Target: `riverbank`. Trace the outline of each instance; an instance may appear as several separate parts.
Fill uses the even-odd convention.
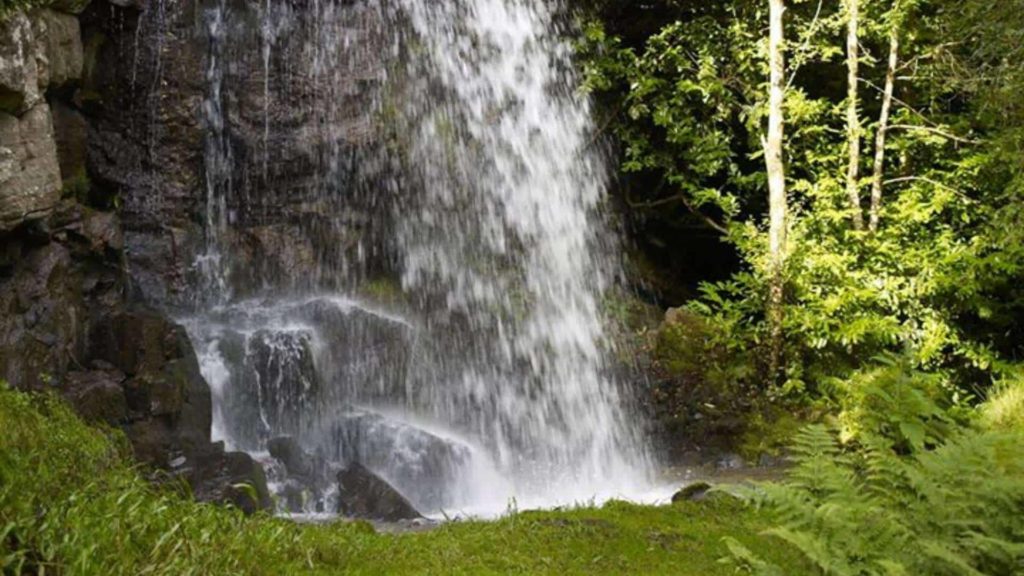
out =
[[[40,569],[71,574],[151,573],[156,574],[508,574],[732,574],[733,568],[718,561],[729,553],[725,538],[733,538],[765,558],[799,573],[798,554],[760,533],[770,525],[768,517],[727,496],[654,507],[613,501],[599,508],[518,512],[496,521],[453,521],[423,532],[383,533],[366,522],[303,524],[264,515],[246,516],[236,509],[196,503],[176,487],[152,488],[126,456],[123,437],[87,426],[59,402],[2,389],[0,397],[0,513],[0,562],[5,572],[34,573]]]

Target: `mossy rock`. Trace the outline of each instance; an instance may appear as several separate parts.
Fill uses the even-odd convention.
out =
[[[705,499],[713,487],[710,483],[699,481],[683,487],[672,496],[672,502],[675,503],[686,501],[699,501]]]

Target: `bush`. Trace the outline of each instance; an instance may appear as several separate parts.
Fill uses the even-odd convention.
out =
[[[731,348],[725,340],[730,334],[701,315],[686,309],[674,309],[669,312],[665,321],[652,339],[651,350],[654,372],[657,382],[653,392],[656,420],[671,432],[704,439],[709,435],[719,434],[736,436],[743,432],[745,418],[753,409],[757,401],[756,372],[744,351]]]

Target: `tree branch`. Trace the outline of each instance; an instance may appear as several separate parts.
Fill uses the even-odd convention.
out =
[[[901,129],[911,131],[915,130],[928,132],[954,141],[966,144],[979,144],[981,141],[964,138],[940,129],[933,127],[915,125],[895,124],[888,127],[891,129]]]
[[[629,193],[628,186],[625,190],[624,199],[629,207],[635,209],[648,209],[670,204],[677,201],[683,204],[685,208],[695,216],[699,218],[709,227],[725,235],[729,233],[726,227],[705,214],[693,206],[682,192],[676,193],[675,195],[660,199],[647,202],[634,202]],[[657,188],[655,190],[655,194],[665,186],[667,179],[663,177]]]

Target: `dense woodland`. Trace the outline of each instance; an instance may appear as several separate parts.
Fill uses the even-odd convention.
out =
[[[1024,2],[1017,0],[585,0],[573,5],[575,42],[585,90],[595,100],[596,145],[604,145],[617,168],[610,202],[626,239],[628,293],[608,305],[626,334],[619,353],[643,374],[637,387],[668,454],[687,443],[717,443],[752,460],[768,454],[791,465],[783,482],[712,489],[703,500],[656,508],[613,503],[602,509],[510,515],[497,523],[450,523],[426,535],[377,535],[368,524],[308,527],[191,502],[187,494],[143,482],[119,436],[87,428],[55,400],[0,389],[0,570],[3,574],[226,573],[625,573],[899,575],[1024,574],[1024,136]]]

